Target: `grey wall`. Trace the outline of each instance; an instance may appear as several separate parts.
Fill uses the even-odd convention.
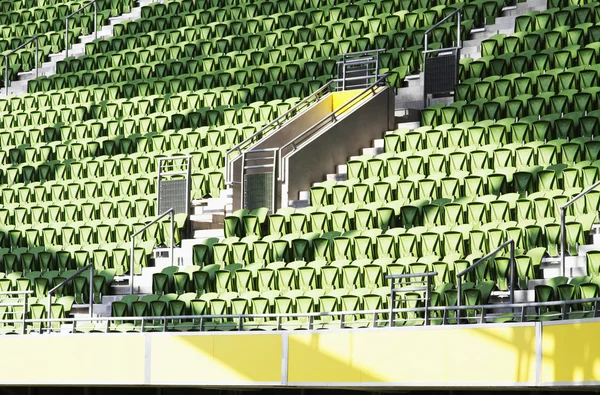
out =
[[[330,93],[319,102],[297,116],[276,132],[262,139],[250,149],[256,149],[277,148],[286,144],[300,134],[307,130],[320,120],[332,112],[333,101]],[[241,180],[242,160],[241,157],[233,161],[233,176],[234,184],[232,185],[233,195],[233,211],[237,210],[241,208]]]
[[[323,181],[325,174],[334,172],[337,165],[346,163],[349,156],[357,155],[362,148],[370,147],[374,139],[382,138],[385,132],[394,129],[394,91],[389,88],[383,88],[378,93],[363,104],[354,108],[342,119],[319,132],[294,152],[287,155],[285,171],[286,173],[283,197],[285,206],[289,200],[297,200],[300,191],[308,190],[314,182]]]

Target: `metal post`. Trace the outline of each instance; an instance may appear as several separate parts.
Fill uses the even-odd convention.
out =
[[[6,93],[7,97],[9,93],[9,71],[8,62],[9,58],[8,55],[5,55],[5,83]]]
[[[36,45],[35,52],[35,70],[36,78],[38,78],[39,74],[39,68],[38,64],[39,60],[39,41],[36,37],[35,44]]]
[[[430,295],[431,289],[431,276],[428,275],[427,278],[426,301],[425,299],[425,325],[429,325],[429,319],[430,321],[429,312],[429,308],[431,293]]]
[[[514,298],[515,278],[515,272],[516,268],[515,261],[515,245],[514,240],[510,240],[510,284],[509,299],[511,304],[514,303]]]
[[[170,212],[170,219],[171,233],[170,252],[170,256],[171,266],[174,266],[174,248],[175,238],[174,233],[175,229],[174,224],[174,212],[172,209]]]
[[[69,54],[69,43],[68,39],[69,33],[68,16],[65,20],[66,27],[65,34],[65,48],[66,54],[65,59],[68,58]]]
[[[28,294],[26,293],[24,294],[23,305],[22,325],[22,334],[25,334],[26,332],[26,326],[27,306],[27,300]]]
[[[566,208],[564,205],[561,209],[561,275],[565,277],[566,269]]]
[[[48,294],[47,303],[47,317],[50,321],[51,317],[51,301],[52,293],[50,293]]]
[[[97,1],[94,1],[94,28],[95,40],[99,39],[98,38],[97,25],[97,16],[98,12]]]
[[[394,291],[395,287],[395,283],[394,285],[395,280],[393,277],[390,282],[390,314],[389,321],[390,328],[394,326],[394,315],[395,297],[395,293]]]
[[[135,249],[134,242],[134,237],[132,237],[131,241],[130,262],[130,269],[129,267],[130,273],[130,280],[129,278],[130,286],[130,294],[133,294],[134,286],[134,267],[135,263],[134,250]]]
[[[461,306],[462,304],[462,276],[458,278],[457,291],[457,306]],[[457,323],[460,323],[461,310],[457,308],[456,315]]]
[[[457,48],[461,48],[461,13],[459,10],[457,20],[458,20],[457,27]]]
[[[93,317],[94,292],[93,285],[93,272],[94,266],[90,264],[89,273],[89,290],[90,294],[89,298],[89,314],[91,320]]]

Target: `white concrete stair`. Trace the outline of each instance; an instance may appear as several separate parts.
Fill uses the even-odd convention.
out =
[[[109,18],[109,25],[105,25],[97,32],[98,38],[113,37],[113,26],[128,20],[135,20],[141,18],[141,8],[157,1],[153,0],[138,0],[138,5],[129,12],[116,17]],[[34,69],[30,71],[19,73],[16,80],[11,82],[8,91],[10,95],[15,95],[27,93],[27,85],[29,81],[36,78],[36,73]],[[66,51],[62,51],[58,53],[49,55],[50,61],[42,63],[38,69],[38,76],[48,76],[56,74],[56,66],[57,62],[66,59]],[[79,57],[85,55],[85,44],[92,41],[96,38],[94,33],[90,35],[80,36],[78,39],[79,42],[73,45],[68,52],[70,57]],[[6,97],[6,87],[0,91],[0,97]]]
[[[460,54],[461,58],[469,58],[477,59],[481,57],[481,42],[491,37],[496,34],[512,34],[514,31],[514,25],[516,17],[532,11],[542,11],[546,9],[546,0],[530,0],[513,6],[503,8],[502,12],[502,16],[496,18],[494,24],[486,25],[482,28],[472,29],[468,40],[463,41],[463,47]],[[423,84],[424,82],[423,73],[406,76],[404,87],[397,89],[396,93],[395,108],[398,109],[408,108],[415,109],[423,109],[425,106],[423,95]],[[450,97],[440,100],[446,102],[454,100]],[[429,104],[433,104],[437,102],[432,100]]]

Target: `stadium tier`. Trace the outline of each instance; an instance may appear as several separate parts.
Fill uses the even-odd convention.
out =
[[[66,58],[64,18],[88,3],[75,2],[38,5],[2,2],[0,48],[7,54],[33,35],[37,35],[44,75],[32,78],[34,43],[7,56],[11,82],[27,85],[25,92],[0,97],[0,284],[3,333],[56,331],[89,332],[310,329],[550,320],[594,317],[599,290],[597,251],[593,251],[600,191],[582,191],[600,181],[598,90],[598,3],[553,1],[543,8],[494,0],[458,2],[421,0],[347,1],[221,1],[183,0],[145,5],[116,1],[98,1],[98,27],[110,25],[110,34],[85,43],[83,52]],[[224,196],[232,191],[224,173],[233,153],[277,135],[277,127],[305,117],[324,95],[334,95],[346,85],[344,54],[375,53],[377,78],[383,75],[388,88],[368,84],[346,96],[336,96],[332,118],[360,112],[367,101],[359,92],[396,92],[396,108],[402,108],[404,93],[425,76],[426,49],[441,59],[447,49],[473,40],[479,44],[458,61],[453,98],[434,98],[419,113],[418,124],[402,122],[379,136],[379,147],[338,164],[338,175],[306,186],[309,202],[296,195],[273,209],[253,206],[234,211]],[[155,197],[162,188],[159,160],[190,157],[189,187],[194,204],[219,205],[223,237],[193,235],[201,227],[194,211],[176,212],[173,233],[178,256],[177,266],[161,264],[172,230]],[[70,44],[93,31],[93,7],[69,20]],[[542,302],[520,317],[501,306],[518,291],[522,302]],[[557,271],[556,261],[566,257],[587,261],[584,268]],[[77,325],[71,319],[96,304],[96,319]],[[565,246],[561,246],[561,213],[566,203]],[[481,306],[497,304],[498,308],[487,319]],[[136,11],[138,16],[117,23],[114,17]],[[513,248],[497,251],[506,242]],[[42,322],[47,317],[64,321]]]

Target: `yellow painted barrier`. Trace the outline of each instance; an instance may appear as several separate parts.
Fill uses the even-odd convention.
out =
[[[19,336],[0,336],[0,348],[3,356],[0,360],[0,384],[50,385],[55,384],[66,385],[116,385],[141,384],[144,380],[144,335],[131,334],[127,335],[113,334],[88,334],[90,335],[40,336],[33,335]]]
[[[596,383],[600,381],[600,346],[597,337],[600,332],[600,321],[568,324],[544,325],[542,329],[542,344],[541,383],[546,384],[566,384],[571,383],[575,384]]]
[[[282,336],[275,334],[225,334],[157,335],[151,337],[151,363],[150,370],[151,384],[177,384],[182,385],[193,384],[238,385],[275,385],[281,383],[282,360]]]
[[[298,334],[289,334],[289,372],[288,380],[290,384],[313,383],[336,383],[402,385],[512,385],[535,385],[535,326],[505,326],[493,328],[458,328],[375,331],[334,332]]]
[[[0,385],[205,385],[219,387],[243,386],[260,388],[269,386],[381,387],[516,387],[596,386],[600,381],[600,348],[595,335],[600,332],[600,322],[587,321],[566,323],[509,324],[463,327],[442,327],[271,333],[168,333],[0,336],[0,348],[4,356],[0,361]]]

